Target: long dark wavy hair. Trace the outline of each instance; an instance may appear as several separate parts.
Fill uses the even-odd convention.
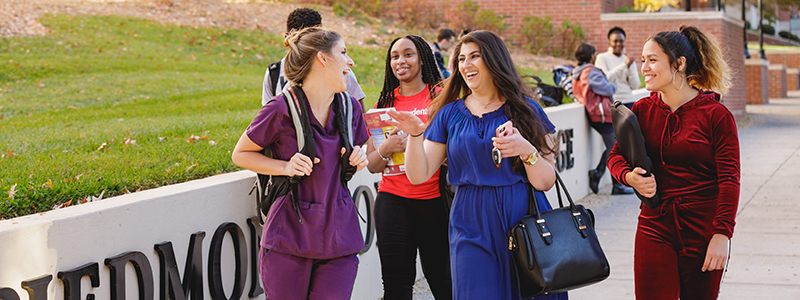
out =
[[[478,46],[481,58],[489,71],[497,92],[506,100],[505,114],[525,139],[529,141],[544,154],[554,153],[555,149],[547,144],[547,132],[536,116],[530,104],[525,98],[530,98],[540,103],[539,98],[528,85],[524,83],[516,69],[509,52],[501,38],[491,31],[477,30],[465,35],[455,47],[453,55],[459,55],[463,44],[474,43]],[[472,93],[461,74],[458,59],[453,59],[451,67],[453,71],[451,76],[445,82],[444,88],[432,102],[429,114],[429,122],[434,119],[436,114],[446,105],[466,97]],[[516,171],[522,168],[521,160],[517,158],[514,164]]]
[[[426,41],[421,37],[414,35],[407,35],[394,39],[387,50],[385,66],[385,71],[383,88],[377,103],[377,108],[386,108],[394,106],[394,91],[399,85],[399,81],[395,76],[391,66],[391,50],[394,44],[401,39],[407,39],[413,42],[416,48],[420,59],[421,66],[421,73],[423,82],[427,84],[428,91],[431,99],[435,99],[435,94],[434,87],[440,83],[442,79],[437,66],[432,50]]]

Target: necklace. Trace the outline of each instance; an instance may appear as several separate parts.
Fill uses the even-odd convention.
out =
[[[485,104],[484,105],[484,109],[486,109],[492,104],[495,102],[499,101],[500,98],[499,95],[497,97]],[[483,104],[483,103],[476,98],[474,98],[478,103]]]

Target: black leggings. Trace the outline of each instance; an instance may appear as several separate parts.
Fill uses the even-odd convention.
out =
[[[589,122],[590,126],[599,133],[601,134],[604,143],[606,148],[595,170],[601,175],[605,172],[610,151],[611,151],[615,143],[615,138],[613,130],[613,126],[611,123]]]
[[[375,209],[376,231],[384,289],[384,300],[401,299],[412,299],[414,282],[416,275],[416,256],[418,248],[423,272],[429,284],[435,299],[452,299],[452,281],[450,273],[449,242],[448,234],[449,218],[443,198],[437,198],[426,200],[409,199],[384,192],[379,192],[376,199]]]

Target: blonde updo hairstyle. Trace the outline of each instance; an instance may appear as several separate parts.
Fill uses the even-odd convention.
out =
[[[297,31],[293,30],[288,33],[284,41],[284,46],[289,48],[284,60],[284,69],[286,79],[296,85],[302,86],[304,80],[311,70],[317,53],[320,52],[331,54],[332,48],[342,37],[337,33],[320,26],[314,26]]]

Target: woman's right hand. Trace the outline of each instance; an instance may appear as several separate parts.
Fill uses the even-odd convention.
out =
[[[315,164],[320,162],[319,158],[314,158],[313,164],[310,158],[307,156],[298,152],[294,154],[291,158],[286,164],[284,168],[284,174],[290,177],[297,176],[308,176],[311,174],[314,163]]]
[[[640,167],[636,167],[633,171],[629,172],[624,175],[626,182],[633,188],[641,195],[648,198],[655,196],[656,192],[656,184],[655,175],[651,174],[648,178],[643,176],[648,172]]]
[[[387,136],[385,141],[379,146],[377,150],[382,157],[388,157],[396,152],[405,152],[407,142],[408,138],[408,133],[402,132],[400,128],[395,128],[389,132]]]
[[[389,120],[386,122],[398,128],[404,132],[410,135],[417,135],[422,133],[425,129],[425,124],[416,116],[410,112],[406,111],[397,111],[393,109],[388,111],[388,115],[394,120]]]

